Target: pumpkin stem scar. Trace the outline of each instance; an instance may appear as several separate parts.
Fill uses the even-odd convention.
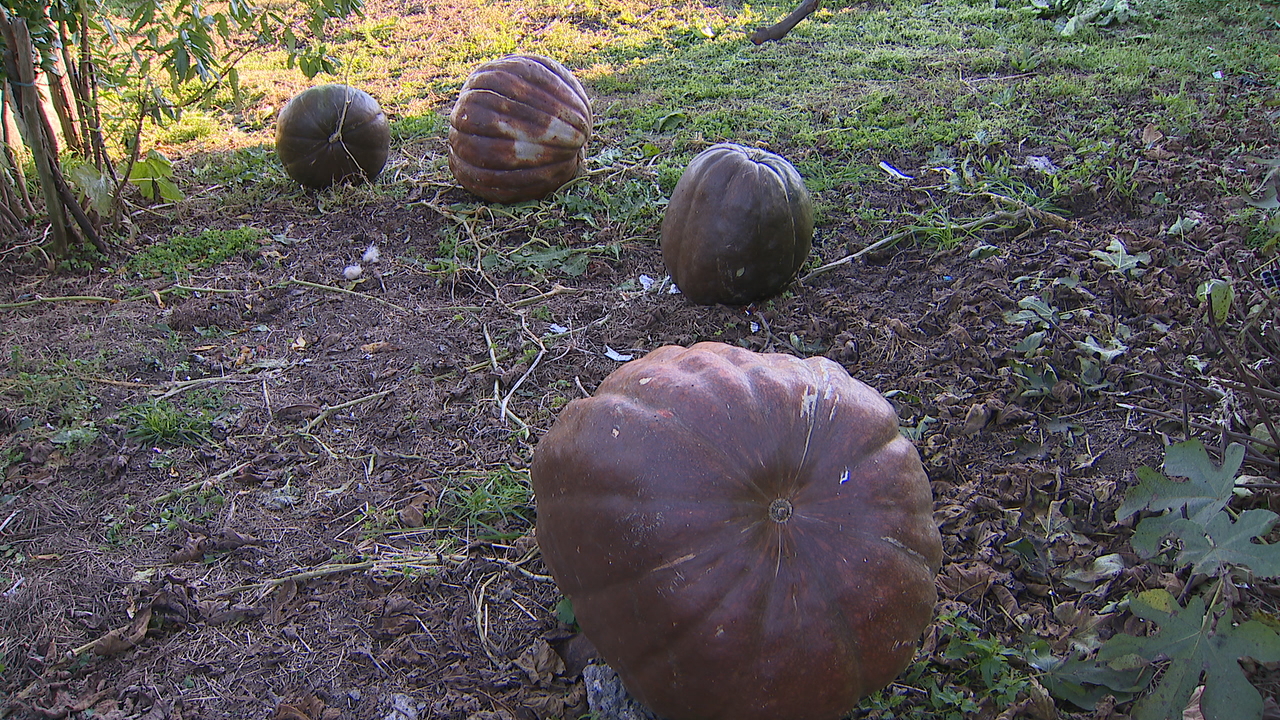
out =
[[[780,523],[786,522],[793,515],[793,506],[791,502],[784,498],[779,498],[772,501],[768,509],[769,518],[775,522]]]

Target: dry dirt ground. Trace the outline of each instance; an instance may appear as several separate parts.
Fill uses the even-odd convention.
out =
[[[8,718],[534,719],[584,715],[581,642],[557,616],[558,593],[537,555],[526,465],[563,403],[588,394],[622,361],[665,345],[715,340],[762,351],[828,356],[893,399],[930,472],[947,559],[938,581],[941,611],[959,611],[1011,646],[1036,636],[1063,652],[1082,625],[1077,618],[1130,591],[1164,586],[1178,593],[1189,580],[1137,559],[1113,513],[1139,465],[1159,466],[1163,443],[1197,434],[1215,449],[1262,420],[1228,357],[1202,319],[1195,288],[1210,277],[1234,280],[1239,301],[1222,337],[1265,390],[1280,385],[1274,302],[1257,280],[1268,256],[1245,245],[1246,228],[1225,222],[1240,200],[1222,195],[1217,178],[1247,168],[1227,151],[1241,139],[1273,144],[1272,126],[1209,126],[1150,148],[1134,127],[1137,195],[1131,200],[1080,187],[1066,223],[1030,214],[1008,231],[983,231],[947,249],[915,238],[817,276],[772,301],[749,307],[698,307],[669,291],[655,238],[611,237],[554,207],[504,214],[450,186],[397,195],[358,189],[231,209],[193,203],[175,217],[143,222],[139,246],[184,228],[253,225],[271,233],[255,249],[181,283],[103,275],[45,275],[37,264],[9,258],[0,270],[0,304],[77,295],[116,300],[41,302],[4,308],[0,447],[11,460],[0,486],[0,698]],[[1011,369],[1015,345],[1035,327],[1005,321],[1023,297],[1041,294],[1062,313],[1044,341],[1055,366],[1079,371],[1081,359],[1098,361],[1099,374],[1084,384],[1073,374],[1032,393]],[[52,443],[38,430],[66,408],[33,406],[19,384],[55,365],[100,432],[86,447]],[[186,444],[146,443],[125,409],[161,395],[185,411],[213,416],[209,438]],[[482,262],[485,252],[510,253],[534,237],[573,248],[617,241],[620,253],[592,252],[584,265]],[[821,227],[815,249],[828,261],[879,238],[848,217]],[[1128,567],[1119,575],[1082,591],[1059,579],[1107,552],[1121,552]],[[884,183],[863,201],[894,214],[924,203],[930,190]],[[1114,238],[1149,258],[1137,277],[1114,273],[1094,254]],[[1107,363],[1076,345],[1090,336],[1119,336],[1128,349]],[[1261,583],[1231,600],[1245,608],[1275,611],[1276,588]],[[1043,548],[1053,568],[1035,568],[1007,548],[1024,537]],[[355,285],[341,275],[373,243],[382,257]],[[1251,454],[1246,471],[1274,478],[1275,455]],[[1061,705],[1064,717],[1123,717],[1105,704],[1090,714]],[[1181,215],[1201,221],[1183,237],[1163,232]],[[1005,209],[974,199],[954,215]],[[442,157],[442,142],[431,139],[411,152]],[[1251,506],[1280,509],[1265,488]],[[1103,636],[1121,629],[1119,613],[1101,623]],[[981,242],[1000,248],[999,255],[972,254]],[[1157,189],[1169,195],[1169,207],[1149,203]],[[1263,667],[1253,679],[1273,695]]]

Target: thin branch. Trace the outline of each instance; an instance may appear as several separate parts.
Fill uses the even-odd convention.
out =
[[[376,565],[372,560],[360,563],[348,564],[335,564],[322,566],[306,571],[257,583],[236,586],[213,593],[212,597],[220,597],[251,590],[260,590],[274,588],[290,581],[299,582],[335,574],[372,569]]]
[[[758,29],[748,37],[754,45],[760,45],[766,42],[779,40],[787,34],[800,22],[817,10],[822,5],[822,0],[804,0],[794,11],[776,24]]]
[[[376,302],[384,305],[406,314],[413,314],[410,310],[385,300],[366,294],[338,287],[300,280],[295,277],[286,282],[293,285],[349,295]]]
[[[1251,380],[1251,375],[1238,358],[1233,349],[1226,344],[1221,335],[1213,316],[1211,303],[1205,303],[1205,319],[1215,340],[1225,353],[1245,388],[1268,431],[1270,441],[1280,441],[1280,436],[1271,418],[1270,413],[1263,403],[1255,385]]]
[[[1024,208],[1013,213],[1001,211],[995,212],[971,222],[956,226],[912,226],[884,238],[858,251],[837,260],[822,265],[799,279],[796,283],[803,285],[815,277],[838,267],[849,264],[867,254],[894,245],[904,239],[931,231],[942,229],[950,229],[968,232],[987,225],[1000,224],[1025,220],[1028,214]]]
[[[1280,445],[1249,435],[1224,428],[1194,421],[1186,421],[1186,424],[1195,429],[1222,434],[1228,438],[1245,444],[1246,449],[1250,454],[1253,461],[1273,467],[1280,467],[1280,462],[1259,456],[1248,444],[1250,443],[1260,445],[1276,451],[1280,451]],[[1182,424],[1184,420],[1180,415],[1137,405],[1125,403],[1117,403],[1117,407],[1137,411]]]
[[[530,297],[515,301],[509,304],[511,308],[518,308],[537,303],[543,300],[560,295],[568,295],[577,294],[579,290],[566,287],[556,283],[552,290]]]
[[[231,477],[252,464],[253,460],[242,463],[212,477],[194,482],[180,488],[168,492],[153,499],[151,503],[161,503],[176,499],[187,493],[195,491],[206,485],[211,486]]]
[[[118,303],[119,299],[97,296],[58,296],[50,297],[38,296],[32,300],[14,303],[0,304],[0,309],[14,309],[32,306],[42,303],[67,302],[95,302]]]
[[[301,432],[303,434],[309,434],[317,427],[330,417],[343,410],[373,400],[380,399],[391,394],[394,390],[386,390],[379,392],[364,396],[338,405],[325,407],[317,417],[311,420],[308,424]]]

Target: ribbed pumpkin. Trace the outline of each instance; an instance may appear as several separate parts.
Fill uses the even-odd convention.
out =
[[[390,133],[388,120],[377,102],[367,92],[342,84],[326,84],[303,91],[290,100],[280,113],[277,122],[276,151],[289,176],[306,187],[321,189],[343,180],[358,182],[375,179],[384,167],[389,153]]]
[[[811,196],[795,168],[786,159],[764,150],[728,143],[715,145],[695,157],[680,178],[667,207],[661,229],[661,245],[666,268],[683,294],[697,304],[745,304],[777,295],[793,280],[810,253],[814,222]]]
[[[537,446],[530,471],[537,501],[537,538],[545,560],[586,634],[636,698],[668,720],[837,720],[866,695],[889,684],[908,664],[932,615],[942,551],[927,479],[914,446],[900,434],[896,412],[882,396],[829,359],[758,353],[719,343],[700,343],[688,348],[665,346],[612,372],[591,398],[572,401]]]
[[[509,203],[539,199],[553,192],[577,174],[592,128],[591,104],[579,80],[565,67],[554,60],[536,55],[511,55],[483,64],[467,78],[450,116],[449,166],[458,182],[470,192],[493,202]]]

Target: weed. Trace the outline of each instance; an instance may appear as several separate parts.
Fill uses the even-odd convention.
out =
[[[203,410],[196,414],[190,414],[163,400],[151,400],[143,403],[126,407],[121,412],[121,419],[130,424],[125,434],[149,444],[159,445],[163,444],[174,445],[184,444],[197,445],[214,443],[211,435],[213,419],[209,413]]]
[[[1030,691],[1031,679],[1023,651],[1005,646],[998,640],[984,636],[979,625],[955,612],[945,612],[934,621],[938,632],[939,651],[935,655],[952,668],[959,667],[961,672],[937,672],[947,666],[922,658],[916,660],[890,688],[875,693],[863,701],[852,717],[874,717],[881,720],[926,717],[942,720],[961,720],[981,713],[984,704],[998,708],[1011,706]]]
[[[461,526],[471,535],[490,540],[512,539],[527,532],[532,522],[532,489],[527,473],[504,465],[486,473],[467,473],[442,492],[438,503],[442,522]]]
[[[1142,266],[1150,263],[1151,259],[1150,254],[1145,252],[1134,254],[1128,253],[1122,241],[1114,237],[1110,242],[1106,251],[1096,250],[1091,251],[1090,255],[1098,259],[1105,270],[1120,276],[1135,278],[1139,277],[1147,271]]]
[[[145,249],[132,257],[125,266],[128,270],[145,277],[168,276],[189,272],[194,269],[212,267],[238,254],[258,249],[257,241],[267,235],[265,231],[254,228],[243,227],[231,230],[206,230],[195,236],[179,235]]]
[[[1180,715],[1195,687],[1203,682],[1205,717],[1263,718],[1263,698],[1244,677],[1236,659],[1247,656],[1261,662],[1280,660],[1280,635],[1262,621],[1237,618],[1223,601],[1224,589],[1238,571],[1260,578],[1280,576],[1280,546],[1255,541],[1267,536],[1279,516],[1265,508],[1232,512],[1227,505],[1236,497],[1236,476],[1245,456],[1244,445],[1234,444],[1226,449],[1222,466],[1215,465],[1198,439],[1166,447],[1164,472],[1187,480],[1173,481],[1149,466],[1137,470],[1138,483],[1130,489],[1116,514],[1117,522],[1148,511],[1136,524],[1130,543],[1141,558],[1208,576],[1207,590],[1190,598],[1185,604],[1162,588],[1136,593],[1127,600],[1127,611],[1159,628],[1137,636],[1119,632],[1101,645],[1093,658],[1049,659],[1047,684],[1052,693],[1088,710],[1105,694],[1123,701],[1140,693],[1158,676],[1157,688],[1136,702],[1135,717],[1174,717]],[[1151,658],[1161,658],[1166,671],[1160,674]]]

